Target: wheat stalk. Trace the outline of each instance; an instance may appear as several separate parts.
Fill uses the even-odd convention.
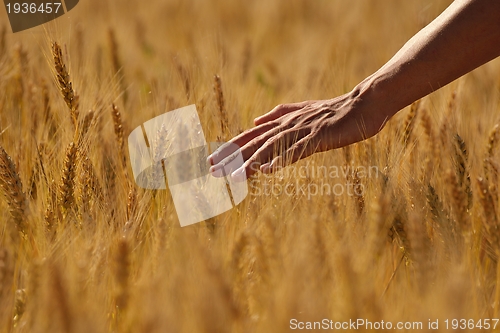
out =
[[[71,207],[74,202],[75,175],[76,173],[76,161],[78,149],[76,145],[72,141],[67,147],[64,161],[63,166],[61,178],[58,190],[59,198],[59,206],[64,216]]]
[[[496,207],[488,185],[484,178],[478,177],[477,182],[479,194],[479,200],[483,210],[485,218],[482,219],[482,223],[486,230],[484,236],[486,243],[486,250],[489,255],[496,261],[499,254],[498,251],[500,248],[500,231],[497,218]]]
[[[434,131],[434,127],[428,111],[425,107],[420,111],[421,117],[421,122],[425,135],[427,139],[427,145],[429,153],[431,153],[434,158],[435,159],[439,158],[440,152],[438,147],[438,143],[436,140],[436,135]],[[427,156],[428,161],[427,165],[426,172],[430,172],[430,160],[431,160],[430,156]]]
[[[97,175],[91,160],[88,157],[83,160],[82,165],[85,174],[87,178],[86,181],[87,185],[91,191],[93,195],[101,204],[105,204],[104,195],[104,191],[100,181]]]
[[[499,139],[500,125],[496,124],[492,129],[488,137],[487,150],[487,157],[489,158],[493,157],[496,148],[498,144]]]
[[[228,116],[226,111],[221,79],[219,75],[214,75],[214,90],[216,97],[217,104],[219,112],[221,129],[220,127],[221,135],[221,139],[226,141],[229,128],[228,127]]]
[[[44,214],[44,218],[45,228],[48,234],[55,232],[54,231],[56,230],[54,228],[56,220],[55,215],[53,210],[50,206],[48,207],[47,207]]]
[[[15,165],[11,158],[4,149],[0,145],[0,186],[3,190],[9,206],[9,211],[19,231],[25,233],[25,213],[27,205],[26,196],[23,190],[23,186]]]
[[[456,109],[456,92],[454,91],[451,95],[448,104],[448,106],[445,112],[439,131],[439,135],[441,142],[441,144],[445,147],[447,147],[449,142],[449,124],[451,120],[452,116]]]
[[[435,136],[431,119],[428,112],[426,108],[423,108],[420,113],[422,126],[427,137],[429,141],[433,144],[434,144]]]
[[[118,43],[116,39],[115,31],[113,29],[109,29],[108,34],[111,56],[111,60],[114,73],[117,77],[120,87],[122,91],[123,101],[124,105],[127,105],[128,98],[127,87],[125,80],[124,71],[123,73],[124,66],[123,66],[119,56]]]
[[[79,110],[79,97],[73,88],[73,85],[70,79],[70,76],[67,69],[63,59],[62,51],[58,43],[54,42],[52,45],[52,52],[56,74],[57,83],[59,87],[62,96],[65,102],[69,109],[74,128],[76,129],[78,124]]]
[[[419,100],[411,104],[410,110],[403,124],[403,140],[402,140],[404,145],[407,146],[413,129],[417,113],[417,110],[418,112],[421,101]]]
[[[456,174],[452,170],[448,169],[446,176],[446,181],[449,186],[450,198],[451,196],[455,215],[459,224],[462,228],[462,230],[465,230],[465,226],[467,205],[467,200],[465,196],[462,188],[459,184],[459,180],[457,180]]]
[[[112,106],[111,111],[114,127],[115,138],[118,145],[121,166],[124,178],[128,181],[129,179],[127,167],[127,156],[125,150],[124,130],[124,126],[121,114],[117,106],[113,102]]]
[[[123,123],[122,119],[121,114],[117,106],[113,102],[111,112],[114,126],[114,130],[115,136],[119,149],[121,157],[121,161],[122,167],[127,179],[128,179],[127,175],[126,154],[125,154],[124,135]]]
[[[466,199],[467,204],[466,205],[467,209],[471,208],[472,202],[472,196],[471,183],[468,164],[469,157],[466,144],[464,140],[457,134],[455,134],[454,138],[455,146],[456,169],[458,180],[458,186],[464,191],[467,196]]]
[[[78,180],[80,190],[79,191],[79,197],[78,197],[80,205],[79,206],[79,215],[81,220],[84,215],[90,211],[90,207],[92,184],[92,179],[90,173],[90,161],[88,157],[85,157],[81,163],[81,170],[79,173],[79,182]]]
[[[489,188],[485,179],[478,176],[477,183],[478,185],[480,202],[483,208],[486,217],[486,221],[488,221],[494,225],[496,225],[497,217],[495,206]]]
[[[29,198],[33,199],[35,201],[38,196],[38,189],[37,184],[39,180],[39,164],[35,164],[32,169],[31,174],[29,181],[29,187],[28,194]]]
[[[483,165],[484,175],[487,180],[490,180],[491,176],[491,168],[494,164],[493,160],[496,149],[498,145],[500,129],[500,125],[496,124],[492,129],[489,134],[487,144],[486,146],[487,150],[486,155],[483,161]],[[493,177],[496,178],[496,174],[494,174]]]
[[[81,146],[89,130],[95,122],[94,121],[95,112],[93,110],[89,110],[86,114],[80,127],[80,131],[78,141],[78,145],[81,150]]]
[[[134,218],[136,213],[137,207],[137,191],[135,187],[136,186],[130,186],[127,202],[127,219],[130,221]]]
[[[487,158],[483,161],[484,165],[483,167],[485,175],[485,178],[490,184],[489,188],[491,192],[492,197],[493,195],[494,202],[498,202],[498,193],[495,184],[498,184],[498,176],[500,172],[500,167],[498,163],[492,158]]]
[[[405,225],[405,222],[401,216],[396,216],[389,231],[389,236],[392,241],[396,241],[405,259],[409,261],[410,257],[411,247],[409,239],[407,236]]]
[[[186,100],[189,100],[191,95],[191,84],[188,70],[187,70],[177,58],[173,59],[175,67],[180,77],[180,78],[183,82],[185,95],[186,95]]]
[[[123,125],[121,115],[117,106],[113,103],[112,106],[112,115],[114,126],[114,130],[117,142],[120,150],[124,150],[124,144]]]
[[[82,163],[82,170],[80,176],[80,180],[79,182],[81,187],[80,192],[81,212],[88,212],[90,209],[90,203],[92,199],[91,193],[94,188],[94,181],[92,171],[92,166],[90,161],[87,156]]]

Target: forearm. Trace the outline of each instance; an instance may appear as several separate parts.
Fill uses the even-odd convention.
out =
[[[284,164],[291,164],[314,153],[342,147],[365,139],[378,133],[387,119],[406,106],[468,72],[500,55],[500,0],[457,0],[429,25],[423,29],[405,44],[398,53],[381,68],[354,88],[350,93],[327,100],[279,105],[271,111],[255,120],[256,127],[242,133],[230,141],[233,145],[228,145],[210,155],[210,161],[216,171],[231,162],[236,151],[233,147],[241,147],[240,152],[245,163],[231,175],[236,179],[245,179],[257,170],[251,166],[260,165],[263,172],[271,172]]]
[[[468,72],[500,55],[500,0],[458,0],[453,3],[437,18],[413,37],[380,69],[362,82],[354,89],[354,93],[364,99],[378,101],[381,109],[379,110],[385,118],[389,118],[403,108],[418,99],[440,88]]]

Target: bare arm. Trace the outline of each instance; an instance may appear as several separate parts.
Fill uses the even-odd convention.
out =
[[[445,11],[432,22],[413,37],[380,69],[361,83],[359,89],[376,91],[385,102],[391,102],[389,116],[422,97],[438,89],[474,69],[500,55],[500,1],[490,0],[456,0]]]
[[[408,41],[386,64],[355,87],[350,93],[328,100],[279,105],[268,113],[255,119],[255,127],[232,139],[231,142],[239,146],[245,162],[243,166],[232,174],[236,179],[243,179],[259,170],[272,173],[275,167],[293,163],[316,152],[342,147],[362,140],[377,134],[383,127],[387,120],[404,107],[447,84],[470,71],[500,55],[500,0],[456,0],[437,18]],[[213,153],[210,160],[213,165],[212,169],[217,171],[230,157],[233,152],[229,146]]]

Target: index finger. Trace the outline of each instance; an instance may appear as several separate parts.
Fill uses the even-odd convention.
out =
[[[238,147],[242,147],[255,138],[256,138],[277,126],[277,124],[273,122],[269,122],[255,127],[240,134],[229,141],[229,142],[222,145],[215,151],[210,155],[209,155],[207,159],[211,165],[217,164],[227,157],[234,153]]]

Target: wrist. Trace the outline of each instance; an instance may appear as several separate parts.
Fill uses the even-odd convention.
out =
[[[359,83],[353,90],[354,93],[359,92],[358,98],[368,101],[371,109],[382,117],[389,119],[395,114],[412,103],[433,91],[429,78],[419,72],[419,61],[411,60],[398,60],[400,61],[389,62],[377,71]]]
[[[401,101],[398,87],[389,87],[390,82],[386,79],[382,78],[378,73],[375,73],[365,79],[355,86],[349,94],[349,98],[353,101],[353,105],[357,105],[357,109],[361,110],[363,118],[367,119],[376,124],[382,124],[389,120],[396,113],[405,106],[399,106],[405,103]]]

